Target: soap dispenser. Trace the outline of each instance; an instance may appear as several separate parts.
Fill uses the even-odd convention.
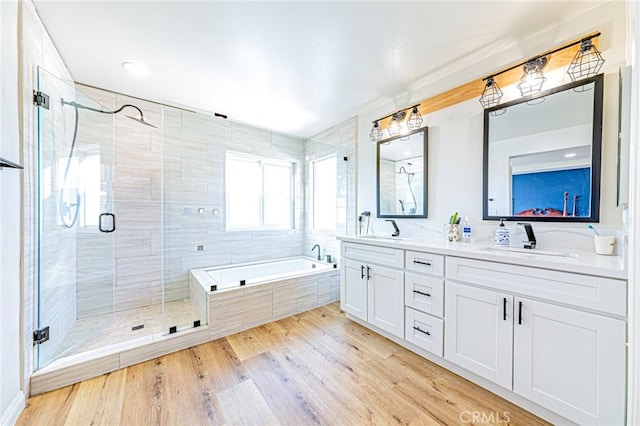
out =
[[[507,228],[504,223],[504,219],[500,218],[500,223],[498,227],[495,232],[495,246],[510,246],[510,234]]]

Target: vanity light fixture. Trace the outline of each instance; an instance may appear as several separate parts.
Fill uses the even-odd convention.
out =
[[[412,111],[408,118],[406,123],[408,128],[411,130],[416,130],[420,128],[422,124],[423,120],[418,110],[417,105],[416,105],[412,107]]]
[[[534,96],[542,91],[542,87],[546,78],[541,70],[546,66],[550,56],[565,49],[575,46],[580,45],[579,49],[569,66],[567,71],[572,81],[592,77],[598,74],[605,60],[591,40],[602,34],[599,32],[540,55],[491,75],[483,79],[486,83],[479,101],[485,110],[499,105],[502,95],[502,91],[495,81],[495,77],[519,67],[523,66],[524,72],[517,86],[523,97]]]
[[[412,131],[420,129],[423,122],[423,119],[418,109],[420,104],[416,104],[393,113],[373,121],[373,126],[369,135],[372,142],[377,142],[383,139],[383,132],[379,122],[390,117],[392,118],[387,128],[387,131],[390,137],[401,135],[403,132],[402,123],[407,116],[407,111],[412,110],[406,121],[406,125],[408,130]],[[408,137],[402,139],[407,141]]]
[[[404,118],[406,114],[403,110],[392,115],[392,119],[390,124],[387,130],[390,136],[396,136],[400,134],[402,130],[401,122]]]
[[[524,74],[521,78],[520,82],[517,86],[520,92],[523,97],[532,96],[541,92],[543,84],[547,80],[542,71],[542,70],[548,61],[546,56],[539,57],[528,62],[523,66],[524,70]]]
[[[377,142],[381,140],[383,136],[383,132],[379,125],[379,121],[377,120],[373,122],[373,126],[369,136],[372,142]]]
[[[497,82],[494,80],[494,76],[490,76],[484,79],[486,82],[485,87],[479,101],[485,110],[495,106],[499,104],[502,97],[503,93]]]
[[[588,78],[597,75],[602,67],[605,61],[602,57],[601,52],[593,44],[590,38],[581,41],[581,45],[579,49],[568,68],[567,73],[573,82],[574,81],[584,78]]]

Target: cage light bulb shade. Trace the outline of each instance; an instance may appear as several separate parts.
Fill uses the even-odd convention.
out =
[[[416,130],[420,128],[423,122],[422,116],[420,114],[417,108],[418,107],[414,107],[406,122],[407,126],[410,130]]]
[[[572,81],[576,81],[583,78],[593,77],[599,73],[605,61],[602,57],[601,53],[591,42],[591,40],[587,40],[582,42],[581,46],[567,69],[567,73]]]
[[[388,130],[389,135],[394,136],[399,135],[401,131],[401,125],[396,116],[397,115],[394,115],[390,124],[387,130]]]
[[[378,121],[375,121],[369,136],[372,142],[377,142],[381,140],[383,135],[382,129],[380,127]]]
[[[525,68],[525,72],[517,86],[520,92],[523,97],[532,96],[536,94],[541,92],[543,84],[546,80],[546,78],[542,72],[536,69],[532,69],[526,70]]]
[[[499,104],[502,97],[503,93],[498,84],[494,80],[493,78],[488,78],[485,87],[479,101],[485,110],[495,106]]]

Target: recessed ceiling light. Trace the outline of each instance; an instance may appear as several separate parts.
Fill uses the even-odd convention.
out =
[[[140,64],[132,62],[123,62],[122,65],[123,69],[133,76],[140,77],[145,77],[150,74],[149,70],[144,66]]]
[[[572,158],[576,156],[578,154],[574,153],[568,153],[563,156],[566,158]]]

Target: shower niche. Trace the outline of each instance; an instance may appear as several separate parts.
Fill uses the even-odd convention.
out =
[[[377,218],[427,218],[427,176],[428,128],[424,127],[412,133],[401,135],[378,142],[377,149]]]

